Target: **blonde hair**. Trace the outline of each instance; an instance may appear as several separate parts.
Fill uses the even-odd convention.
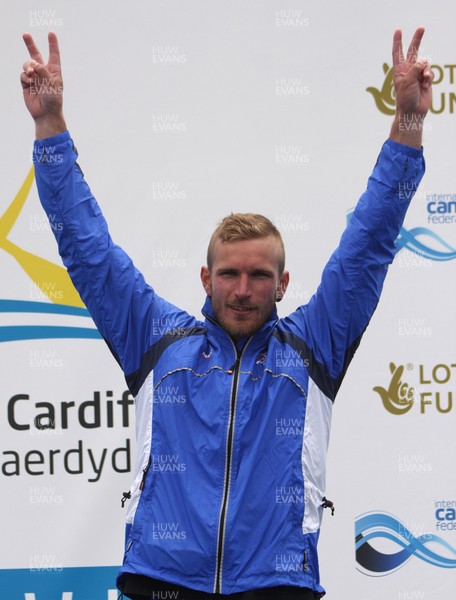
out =
[[[212,268],[215,245],[219,242],[229,242],[267,237],[272,235],[278,240],[280,249],[279,266],[279,273],[282,274],[285,267],[285,250],[281,234],[274,224],[266,217],[260,214],[248,213],[232,213],[223,219],[213,233],[210,240],[207,252],[207,263],[209,270]]]

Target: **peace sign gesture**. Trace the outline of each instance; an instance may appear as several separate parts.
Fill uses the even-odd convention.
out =
[[[424,28],[420,27],[416,30],[405,58],[402,47],[402,34],[400,30],[395,31],[393,39],[393,52],[394,84],[396,99],[396,116],[392,126],[390,138],[395,141],[419,148],[422,143],[422,134],[425,116],[430,108],[432,99],[432,82],[434,75],[426,59],[418,59],[418,53],[421,41],[424,34]]]
[[[61,73],[60,56],[57,35],[51,31],[48,35],[49,47],[49,58],[46,65],[30,33],[24,33],[23,38],[32,59],[24,64],[20,79],[23,90],[25,103],[36,124],[38,139],[59,133],[66,129],[62,111],[63,99],[63,81]]]
[[[404,58],[402,47],[402,34],[400,30],[395,31],[393,39],[393,49],[394,85],[396,93],[396,101],[398,113],[424,115],[429,111],[431,101],[431,86],[433,78],[433,74],[426,59],[418,59],[418,53],[421,41],[424,34],[424,28],[417,28],[407,52],[407,56]]]

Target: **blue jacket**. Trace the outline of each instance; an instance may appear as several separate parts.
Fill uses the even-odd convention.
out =
[[[105,221],[76,162],[77,153],[67,132],[38,142],[36,177],[41,201],[51,220],[65,266],[98,328],[125,373],[128,386],[136,398],[138,453],[127,517],[125,557],[117,582],[121,588],[124,573],[135,573],[200,590],[227,594],[250,589],[283,585],[309,587],[321,593],[317,549],[325,492],[325,463],[333,402],[345,373],[376,306],[409,200],[400,190],[416,189],[424,170],[422,151],[387,141],[339,245],[324,270],[320,286],[309,303],[281,320],[274,311],[263,327],[246,342],[241,352],[217,323],[208,297],[203,308],[204,322],[160,298],[137,271],[126,253],[112,242]]]

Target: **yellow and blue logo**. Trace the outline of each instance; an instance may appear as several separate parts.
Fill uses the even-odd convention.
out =
[[[22,210],[29,194],[34,178],[34,170],[32,166],[20,189],[0,219],[0,248],[13,257],[32,282],[44,301],[36,301],[20,299],[0,299],[0,313],[16,314],[20,313],[35,314],[51,314],[56,316],[56,323],[62,323],[66,316],[90,318],[90,315],[73,285],[65,268],[55,264],[37,255],[25,250],[13,242],[8,237]],[[61,324],[43,325],[32,324],[28,325],[19,324],[0,326],[0,342],[6,342],[24,340],[54,338],[86,338],[97,339],[102,338],[94,326],[78,326]]]

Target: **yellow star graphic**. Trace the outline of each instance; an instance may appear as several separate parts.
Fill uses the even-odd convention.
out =
[[[7,238],[17,219],[24,205],[30,191],[34,178],[34,170],[32,166],[19,191],[0,219],[0,247],[13,256],[37,287],[41,291],[54,303],[79,307],[85,307],[65,268],[24,250],[9,240]]]

